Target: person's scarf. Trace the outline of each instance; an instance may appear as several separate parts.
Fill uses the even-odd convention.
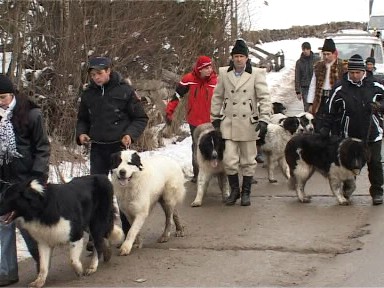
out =
[[[21,158],[22,156],[17,150],[14,129],[11,120],[13,112],[13,108],[15,107],[16,103],[16,99],[14,96],[12,101],[7,109],[0,108],[0,119],[1,117],[0,124],[0,166],[10,163],[14,158]]]

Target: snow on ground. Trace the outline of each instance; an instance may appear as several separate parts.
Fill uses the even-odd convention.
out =
[[[283,50],[285,57],[285,67],[278,72],[269,72],[267,75],[267,81],[270,91],[272,102],[280,102],[286,104],[298,101],[294,89],[294,72],[296,60],[300,57],[301,51],[301,44],[305,41],[310,43],[313,51],[317,51],[318,47],[321,47],[323,43],[323,39],[313,38],[301,38],[293,40],[287,40],[265,43],[259,46],[273,54]],[[176,144],[172,144],[172,141],[164,141],[166,145],[154,151],[148,151],[140,153],[140,156],[145,157],[154,154],[161,154],[172,158],[178,161],[183,168],[183,171],[189,179],[192,175],[192,160],[191,146],[192,142],[191,137],[187,137],[181,142],[176,142]],[[20,261],[30,256],[23,240],[19,233],[17,234],[18,256],[19,261]]]

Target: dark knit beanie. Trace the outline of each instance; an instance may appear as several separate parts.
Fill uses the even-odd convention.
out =
[[[235,44],[231,52],[231,55],[238,54],[244,55],[248,57],[249,51],[247,45],[244,40],[240,39],[236,40]]]
[[[0,94],[13,93],[15,93],[15,89],[13,84],[9,78],[5,75],[4,74],[0,74]]]
[[[306,49],[311,50],[311,46],[309,42],[303,42],[301,48],[302,46],[302,50]]]
[[[366,62],[367,63],[373,63],[371,64],[375,65],[375,58],[373,57],[367,57]]]
[[[94,57],[89,60],[88,71],[92,69],[101,70],[106,69],[111,67],[112,62],[110,58],[106,57]]]
[[[325,39],[322,49],[323,52],[330,52],[334,53],[336,51],[336,47],[334,42],[333,40],[329,38],[330,39]]]
[[[366,69],[363,58],[360,55],[356,54],[350,57],[348,61],[348,71],[354,70],[365,71]]]

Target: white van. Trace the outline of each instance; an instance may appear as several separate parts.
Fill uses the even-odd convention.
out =
[[[381,40],[376,37],[371,35],[369,32],[360,30],[343,30],[334,34],[328,34],[326,38],[332,38],[335,43],[338,53],[339,58],[344,60],[348,60],[352,55],[357,54],[361,55],[365,59],[368,57],[374,57],[376,70],[374,74],[377,79],[381,81],[384,80],[384,57],[383,44]]]
[[[370,13],[370,17],[369,19],[367,29],[368,27],[368,32],[372,33],[375,37],[379,32],[380,36],[379,36],[382,41],[384,40],[384,0],[370,0],[372,1],[372,5]]]

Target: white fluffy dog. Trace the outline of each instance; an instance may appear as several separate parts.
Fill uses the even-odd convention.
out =
[[[166,242],[170,239],[172,218],[176,227],[176,236],[180,237],[184,236],[184,229],[180,221],[178,213],[175,206],[183,200],[185,196],[185,179],[182,169],[178,163],[171,158],[163,156],[151,156],[147,158],[141,159],[138,153],[133,150],[125,150],[112,155],[112,182],[120,210],[126,215],[131,227],[120,249],[120,255],[126,255],[130,254],[134,241],[140,248],[142,245],[142,240],[139,233],[146,219],[157,202],[159,202],[165,213],[166,220],[164,231],[157,242]]]

